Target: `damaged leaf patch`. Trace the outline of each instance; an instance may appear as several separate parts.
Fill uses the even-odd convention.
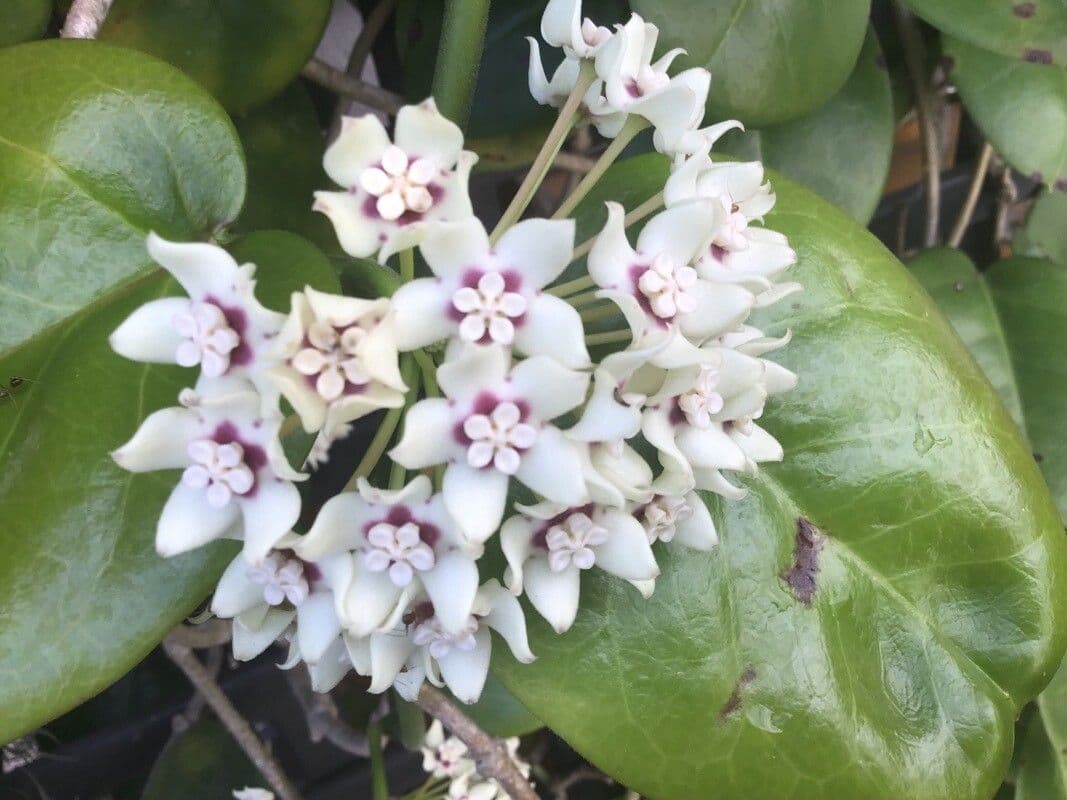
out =
[[[824,545],[826,538],[810,521],[802,517],[797,517],[796,526],[793,566],[781,575],[795,599],[809,606],[818,588],[818,578],[820,567],[820,553]]]

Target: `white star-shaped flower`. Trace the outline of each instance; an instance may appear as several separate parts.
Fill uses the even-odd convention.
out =
[[[424,681],[428,680],[436,686],[445,686],[464,703],[475,703],[480,696],[487,676],[491,652],[490,630],[494,630],[504,638],[516,659],[523,663],[531,663],[535,658],[529,647],[524,614],[520,603],[494,579],[479,588],[469,617],[458,630],[444,625],[429,601],[416,597],[407,612],[388,629],[363,637],[346,635],[345,639],[352,663],[358,673],[371,677],[370,692],[380,693],[393,686],[406,699],[414,701]]]
[[[577,311],[564,301],[539,290],[559,277],[571,260],[574,244],[574,221],[530,219],[512,226],[493,247],[480,221],[472,220],[434,225],[419,248],[435,277],[418,279],[401,286],[392,297],[398,346],[402,350],[416,349],[447,338],[458,338],[469,343],[511,346],[528,355],[548,355],[568,367],[581,368],[589,365],[582,323]]]
[[[201,399],[193,394],[185,407],[165,408],[148,416],[130,441],[111,454],[118,465],[134,473],[168,469],[183,469],[181,480],[164,506],[157,528],[156,549],[164,556],[176,555],[221,537],[244,538],[244,553],[251,562],[262,559],[275,543],[296,523],[301,507],[300,494],[292,482],[306,477],[294,471],[286,461],[277,435],[282,421],[278,412],[262,415],[260,395],[250,391]]]
[[[461,347],[438,369],[438,382],[446,397],[421,400],[407,411],[402,439],[389,454],[392,460],[411,470],[446,463],[442,491],[445,507],[471,541],[484,542],[497,530],[503,515],[509,482],[512,476],[542,496],[570,505],[581,505],[587,498],[578,448],[549,422],[583,403],[590,376],[567,368],[545,356],[531,356],[510,369],[510,354],[498,345]]]
[[[330,217],[342,248],[353,257],[369,257],[376,253],[383,264],[392,254],[416,245],[424,234],[426,222],[464,219],[473,216],[467,187],[470,170],[478,157],[463,148],[463,136],[460,128],[440,114],[431,98],[418,105],[406,106],[398,112],[393,142],[376,115],[342,119],[341,133],[324,155],[324,169],[333,181],[346,190],[339,192],[316,191],[314,208]]]
[[[477,558],[481,556],[482,546],[467,542],[446,510],[441,495],[434,495],[428,477],[420,475],[399,491],[380,490],[361,480],[357,491],[336,495],[323,506],[309,532],[293,546],[302,559],[315,560],[338,553],[350,554],[354,578],[341,600],[341,614],[348,632],[355,636],[366,636],[382,626],[401,607],[423,590],[437,610],[437,616],[449,629],[458,630],[469,618],[478,586]]]
[[[254,264],[240,265],[222,248],[212,244],[168,242],[151,232],[147,239],[147,249],[152,258],[172,275],[187,293],[188,297],[172,297],[151,301],[134,311],[112,334],[109,341],[116,353],[133,360],[151,363],[167,363],[200,368],[200,378],[196,388],[203,393],[240,390],[242,381],[250,382],[264,397],[264,408],[278,395],[264,375],[274,365],[268,353],[286,317],[264,307],[255,297]]]
[[[651,218],[639,234],[636,250],[629,243],[625,233],[623,208],[617,203],[608,203],[608,222],[595,241],[588,259],[589,274],[602,290],[601,295],[615,301],[625,315],[633,336],[632,349],[652,348],[648,359],[654,364],[666,366],[692,359],[694,346],[735,327],[746,319],[755,303],[753,294],[740,285],[716,285],[699,278],[692,264],[702,254],[722,223],[721,205],[711,200],[695,200],[664,211]]]
[[[346,555],[331,555],[314,562],[304,561],[289,549],[273,551],[259,561],[251,562],[241,553],[233,560],[221,577],[212,600],[211,610],[219,618],[234,618],[233,655],[239,660],[248,660],[257,656],[295,621],[295,634],[303,659],[310,664],[318,663],[326,651],[341,634],[342,628],[337,608],[353,578],[352,560]],[[288,548],[299,539],[293,534],[289,534],[278,543]]]
[[[423,756],[423,770],[436,778],[448,778],[453,779],[473,773],[476,767],[466,745],[455,736],[445,736],[444,728],[440,720],[435,719],[426,732],[421,749]]]
[[[542,503],[536,506],[516,506],[521,513],[508,519],[501,528],[501,546],[508,563],[505,581],[515,595],[525,592],[534,608],[561,634],[573,624],[578,609],[581,571],[595,567],[630,581],[651,581],[660,573],[644,528],[633,515],[625,510],[589,505],[578,508],[568,508],[552,503]]]
[[[273,353],[279,365],[270,371],[270,377],[300,416],[305,429],[309,432],[325,429],[332,431],[377,409],[402,406],[406,387],[400,374],[391,306],[387,299],[367,300],[321,293],[309,287],[302,293],[293,293],[292,310],[279,335]]]
[[[696,130],[704,116],[711,76],[706,69],[697,67],[685,70],[671,77],[668,72],[671,64],[683,51],[675,48],[653,62],[659,30],[634,13],[626,24],[618,27],[614,35],[605,41],[595,54],[596,71],[603,84],[603,94],[592,105],[593,121],[602,135],[612,139],[620,131],[629,115],[643,116],[654,127],[653,142],[660,152],[674,154],[689,146],[688,135]]]

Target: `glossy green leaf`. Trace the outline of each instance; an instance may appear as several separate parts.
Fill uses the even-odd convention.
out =
[[[807,116],[782,124],[730,135],[722,144],[722,149],[741,158],[758,160],[833,202],[864,225],[869,221],[879,201],[888,171],[893,141],[894,115],[889,78],[877,38],[871,30],[851,76],[841,90],[825,104]]]
[[[339,251],[333,228],[325,216],[311,210],[313,192],[331,185],[323,170],[322,161],[325,144],[315,109],[305,87],[298,80],[270,102],[234,120],[248,164],[248,190],[245,205],[232,229],[239,232],[273,229],[287,230],[305,237],[328,252]]]
[[[982,48],[1010,57],[1043,63],[1048,62],[1067,64],[1067,7],[1059,0],[999,0],[995,2],[968,0],[904,0],[913,9],[933,26]]]
[[[0,11],[0,48],[38,38],[43,34],[51,18],[53,6],[52,0],[6,0]]]
[[[805,115],[827,102],[845,83],[852,71],[863,43],[870,7],[870,0],[728,0],[712,3],[701,0],[632,0],[633,9],[661,28],[660,49],[684,47],[689,55],[676,63],[683,66],[696,65],[708,67],[713,75],[708,107],[712,118],[737,118],[754,127],[784,122]]]
[[[793,276],[806,290],[764,313],[758,321],[771,336],[793,330],[793,340],[774,356],[801,377],[797,389],[771,404],[762,422],[783,444],[787,458],[749,481],[749,497],[733,504],[707,497],[719,526],[721,545],[710,554],[660,547],[661,578],[648,602],[625,583],[592,571],[583,576],[582,610],[572,631],[557,637],[539,620],[531,625],[536,663],[517,666],[502,647],[494,650],[496,674],[526,707],[594,763],[652,800],[831,797],[837,800],[983,800],[993,795],[1009,763],[1015,715],[1043,686],[1063,654],[1067,547],[1058,515],[1026,445],[999,399],[927,295],[883,246],[835,208],[785,179],[773,178],[779,201],[767,224],[788,234],[800,257]],[[608,180],[612,187],[642,185],[649,196],[663,183],[664,162],[644,157],[620,165]],[[817,563],[810,602],[786,580],[798,561]]]
[[[1029,214],[1025,227],[1016,235],[1015,247],[1017,254],[1046,258],[1067,267],[1067,192],[1056,190],[1043,192],[1036,200]]]
[[[939,305],[982,368],[1029,439],[1033,452],[1064,520],[1067,525],[1067,441],[1063,437],[1062,414],[1067,391],[1067,369],[1060,355],[1067,346],[1067,268],[1034,258],[1014,258],[996,264],[982,277],[966,256],[958,251],[946,248],[924,252],[908,265]]]
[[[960,39],[945,36],[944,45],[952,65],[951,76],[970,115],[997,150],[1018,170],[1048,185],[1067,189],[1067,138],[1063,135],[1067,120],[1067,65],[1046,66],[985,51]]]
[[[203,238],[237,216],[244,196],[244,165],[237,137],[223,110],[193,82],[171,67],[139,53],[94,42],[57,40],[18,45],[0,52],[0,165],[0,355],[152,267],[143,244],[150,229],[175,240]]]
[[[140,800],[225,800],[232,797],[233,790],[248,787],[266,787],[265,780],[245,754],[220,723],[214,720],[203,720],[173,737],[154,764]]]
[[[177,392],[193,379],[191,370],[131,363],[111,352],[106,338],[134,308],[149,300],[182,293],[160,270],[114,292],[0,359],[0,381],[22,376],[27,381],[0,404],[0,506],[5,510],[0,541],[6,555],[0,562],[0,581],[9,591],[0,607],[0,742],[6,742],[88,698],[126,672],[207,595],[237,547],[232,543],[218,544],[171,559],[160,558],[154,550],[154,530],[160,511],[176,480],[173,472],[130,475],[117,468],[108,453],[130,437],[141,419],[158,408],[175,405]],[[246,237],[230,249],[238,260],[257,263],[257,295],[264,303],[283,309],[290,292],[307,284],[337,292],[337,281],[326,258],[305,241],[287,232],[263,232]]]
[[[294,79],[313,54],[329,17],[331,0],[216,0],[115,0],[98,38],[152,54],[176,66],[202,84],[231,112],[242,113],[272,98]]]

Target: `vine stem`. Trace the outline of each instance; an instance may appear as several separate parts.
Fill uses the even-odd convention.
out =
[[[941,164],[939,136],[935,116],[935,96],[928,81],[925,66],[925,50],[921,32],[912,13],[897,0],[892,5],[908,72],[915,90],[917,115],[924,147],[924,164],[926,183],[926,216],[924,246],[928,248],[936,246],[938,242],[941,198],[940,174]]]
[[[587,345],[610,344],[624,342],[629,342],[632,338],[632,332],[629,330],[618,330],[606,332],[590,334],[585,337],[585,341]]]
[[[384,454],[399,424],[401,417],[417,396],[419,387],[419,376],[414,357],[406,353],[402,358],[400,367],[401,375],[408,390],[404,403],[399,407],[389,409],[354,472],[345,487],[346,492],[355,489],[359,478],[369,476]]]
[[[312,59],[301,69],[301,75],[311,81],[331,91],[387,113],[395,115],[403,104],[402,98],[395,94],[379,87],[364,82],[318,59]]]
[[[638,134],[649,126],[648,121],[641,117],[635,116],[630,116],[618,134],[597,161],[593,168],[585,174],[582,180],[553,216],[552,219],[563,219],[569,217],[576,207],[592,188],[599,181],[610,166],[614,163],[629,144]]]
[[[519,220],[546,176],[576,121],[579,109],[586,93],[596,77],[592,67],[589,63],[583,62],[577,83],[560,110],[556,120],[518,190],[490,236],[490,241],[494,243],[515,223]]]
[[[371,722],[367,729],[367,739],[369,743],[369,753],[372,771],[372,800],[389,800],[389,790],[385,768],[382,744],[382,733],[379,723]]]
[[[981,152],[978,164],[963,207],[948,240],[948,244],[954,248],[958,248],[964,237],[972,219],[994,152],[991,144],[986,142]]]
[[[65,38],[94,39],[103,23],[113,3],[113,0],[73,0],[60,35]]]
[[[565,297],[591,288],[596,285],[591,276],[586,275],[568,282],[544,290],[545,293],[560,297]]]
[[[432,94],[442,114],[463,129],[467,127],[482,55],[490,5],[490,0],[446,0],[436,63],[433,79]]]
[[[440,721],[448,730],[465,744],[474,760],[478,771],[483,777],[495,779],[513,800],[539,800],[538,796],[512,759],[504,742],[489,735],[441,692],[425,683],[418,694],[418,704],[427,712]]]
[[[164,651],[186,676],[249,758],[264,777],[281,800],[303,800],[302,795],[269,752],[266,746],[256,734],[249,723],[237,710],[210,673],[189,648],[169,635],[162,643]]]
[[[346,72],[349,76],[358,79],[360,78],[374,45],[388,20],[394,11],[399,0],[381,0],[365,18],[363,26],[357,37],[349,56]],[[349,98],[340,95],[334,106],[333,121],[331,128],[335,128],[339,122],[349,102]]]
[[[309,674],[303,665],[285,672],[287,681],[304,712],[311,742],[326,740],[342,751],[364,758],[370,756],[370,748],[367,739],[349,726],[340,719],[339,711],[330,694],[316,692],[312,689]]]

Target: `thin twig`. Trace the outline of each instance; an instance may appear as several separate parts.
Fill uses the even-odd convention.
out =
[[[111,7],[113,0],[73,0],[61,31],[62,38],[91,39],[95,38]]]
[[[312,689],[307,671],[302,665],[285,672],[288,682],[305,714],[311,742],[318,742],[324,739],[343,751],[359,757],[369,757],[370,751],[367,739],[341,720],[337,707],[330,695],[316,692]]]
[[[401,97],[380,87],[368,84],[333,67],[319,59],[311,59],[300,72],[302,76],[332,91],[369,106],[394,115],[404,103]]]
[[[441,722],[448,730],[465,744],[474,760],[478,771],[483,777],[495,779],[514,800],[538,800],[538,796],[512,759],[504,742],[492,737],[483,730],[441,692],[425,683],[418,694],[418,703],[426,711]]]
[[[275,793],[283,800],[302,800],[301,794],[269,752],[247,721],[236,709],[206,668],[197,658],[191,649],[168,636],[163,642],[163,648],[167,655],[183,672],[196,689],[204,698],[234,739],[268,782]]]
[[[921,32],[913,15],[898,1],[892,5],[908,72],[912,81],[916,97],[916,107],[920,131],[924,146],[924,165],[926,184],[926,220],[924,242],[926,247],[937,246],[940,215],[940,188],[941,152],[936,116],[936,93],[932,91],[925,67],[925,51]]]
[[[347,64],[346,73],[353,78],[359,79],[363,73],[364,67],[375,43],[396,7],[398,0],[381,0],[366,18],[351,51]],[[335,105],[333,118],[335,122],[339,121],[351,101],[347,96],[340,96]]]
[[[1001,258],[1008,258],[1012,253],[1012,210],[1018,199],[1018,189],[1014,181],[1011,168],[1005,162],[1001,175],[1001,184],[995,228],[995,241]]]
[[[193,649],[205,649],[220,646],[228,643],[232,636],[232,624],[229,620],[213,619],[207,622],[197,625],[179,625],[171,631],[170,637],[180,645]]]
[[[981,193],[993,154],[993,146],[987,142],[982,149],[977,167],[973,178],[963,207],[947,243],[954,248],[958,248],[970,224]]]

